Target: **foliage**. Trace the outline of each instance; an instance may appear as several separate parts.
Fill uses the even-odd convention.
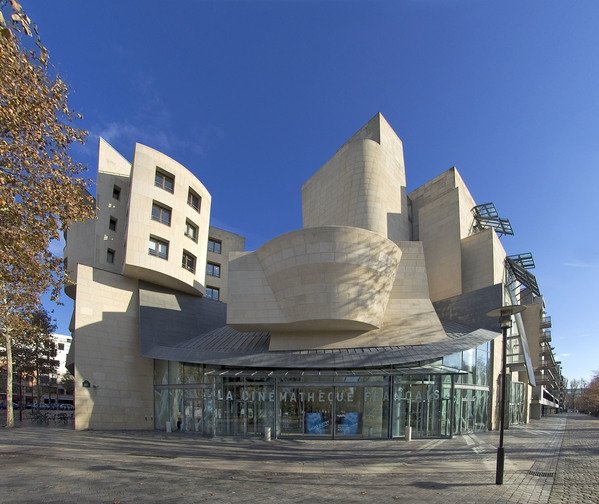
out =
[[[578,399],[587,385],[586,381],[583,379],[571,379],[568,383],[566,379],[566,382],[564,398],[564,406],[566,410],[578,409],[576,404]]]
[[[42,308],[32,314],[26,326],[13,346],[13,363],[15,374],[21,377],[30,376],[34,378],[36,389],[36,395],[39,401],[42,396],[42,376],[48,376],[57,372],[58,362],[55,358],[57,354],[56,345],[52,336],[56,329],[56,325],[47,311]]]
[[[595,416],[599,416],[599,372],[597,372],[585,388],[580,396],[577,400],[577,407],[580,411],[592,414]]]
[[[60,383],[64,388],[66,394],[71,395],[74,393],[74,377],[70,374],[64,374],[61,378]]]
[[[86,182],[80,177],[85,167],[71,159],[69,148],[72,143],[83,143],[87,133],[71,124],[80,116],[69,109],[67,101],[68,87],[58,76],[52,76],[48,63],[48,54],[40,40],[39,36],[17,0],[0,0],[0,11],[11,11],[10,16],[0,16],[0,332],[3,336],[9,368],[12,364],[12,342],[22,337],[39,304],[40,296],[49,289],[53,299],[57,299],[61,289],[67,281],[61,257],[54,255],[49,248],[51,241],[59,239],[61,233],[72,222],[93,217],[94,211],[91,198],[86,191]],[[23,35],[35,35],[36,49],[25,49]],[[7,425],[12,426],[12,402],[8,395]],[[8,370],[8,387],[12,388],[12,368]],[[9,26],[5,21],[6,17],[13,21]]]

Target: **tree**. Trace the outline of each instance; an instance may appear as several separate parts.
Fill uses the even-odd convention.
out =
[[[596,372],[590,382],[584,389],[577,402],[577,406],[580,411],[599,416],[599,372]]]
[[[48,53],[17,0],[0,0],[0,14],[9,10],[12,22],[9,26],[0,15],[0,328],[7,357],[7,426],[13,426],[12,405],[12,342],[20,337],[39,305],[40,296],[49,289],[54,300],[58,299],[60,291],[67,281],[62,258],[51,253],[49,246],[72,222],[92,218],[94,211],[92,200],[86,190],[86,181],[80,177],[85,167],[71,158],[69,148],[73,142],[83,143],[87,133],[71,124],[80,117],[68,108],[68,86],[48,67]],[[25,36],[34,35],[36,47],[28,48]]]
[[[68,374],[64,374],[61,378],[60,383],[63,387],[65,391],[66,394],[71,395],[74,393],[74,378],[69,372]]]
[[[50,387],[49,377],[56,373],[59,363],[55,358],[57,354],[57,349],[53,336],[56,326],[50,314],[45,309],[41,308],[33,313],[27,325],[21,333],[18,339],[13,345],[13,363],[17,376],[33,376],[35,381],[37,401],[41,400],[43,394],[42,387],[44,378],[48,376],[48,387]]]

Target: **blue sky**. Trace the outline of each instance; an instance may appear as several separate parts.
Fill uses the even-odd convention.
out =
[[[86,116],[81,125],[90,132],[88,144],[74,153],[96,171],[97,136],[101,135],[129,159],[136,141],[159,149],[188,167],[203,181],[213,196],[212,223],[245,235],[250,250],[281,233],[301,227],[300,186],[368,119],[380,110],[403,140],[409,191],[455,164],[478,202],[494,202],[501,215],[510,219],[516,234],[502,239],[508,254],[532,252],[537,266],[534,271],[553,321],[553,342],[567,378],[589,378],[599,367],[598,310],[599,251],[597,199],[599,183],[599,2],[438,0],[350,1],[157,1],[97,2],[22,0],[29,15],[39,26],[53,65],[71,87],[71,105]],[[71,306],[55,308],[60,332],[66,333]]]

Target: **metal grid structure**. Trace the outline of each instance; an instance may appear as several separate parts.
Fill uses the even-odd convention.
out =
[[[500,217],[493,203],[486,203],[475,206],[471,209],[474,216],[474,222],[472,230],[475,233],[493,227],[499,236],[506,235],[514,235],[513,229],[509,220],[505,218]]]
[[[531,253],[526,253],[522,254],[517,254],[506,257],[505,263],[508,279],[507,283],[510,287],[516,296],[519,294],[520,287],[523,286],[530,290],[535,295],[540,296],[541,294],[536,278],[528,269],[534,268],[534,261]]]

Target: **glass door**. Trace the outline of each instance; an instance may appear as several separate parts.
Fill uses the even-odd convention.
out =
[[[363,387],[335,387],[335,437],[362,437],[363,431],[363,395],[364,397]]]
[[[474,432],[474,399],[469,397],[465,398],[462,398],[461,405],[461,433],[470,433]]]
[[[203,410],[202,389],[198,390],[186,390],[184,394],[183,407],[183,414],[181,430],[188,432],[194,432],[203,433]]]
[[[333,387],[304,387],[304,434],[314,436],[326,436],[330,437],[332,433],[333,404],[334,400],[334,391]]]

